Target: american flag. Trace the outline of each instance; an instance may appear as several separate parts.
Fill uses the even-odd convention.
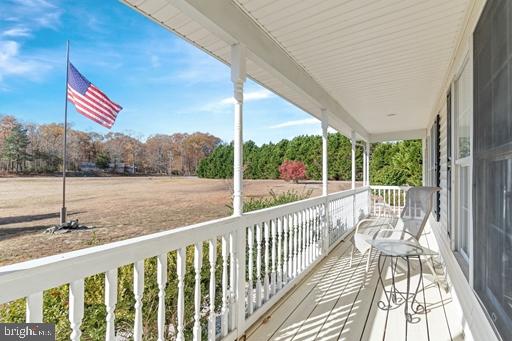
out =
[[[90,82],[70,63],[68,65],[68,82],[67,86],[68,90],[68,100],[74,104],[76,109],[79,113],[105,127],[110,129],[113,125],[118,114],[122,109],[122,107],[109,99],[105,94]]]

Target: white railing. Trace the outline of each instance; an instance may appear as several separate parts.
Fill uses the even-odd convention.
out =
[[[116,333],[137,340],[153,338],[160,340],[172,338],[182,340],[191,338],[195,340],[220,338],[233,339],[242,335],[248,327],[258,319],[346,235],[358,220],[369,214],[370,192],[369,186],[248,213],[238,217],[229,217],[163,232],[7,266],[0,267],[0,310],[18,299],[24,299],[26,307],[25,320],[31,322],[52,322],[43,314],[56,307],[48,307],[43,293],[63,285],[69,285],[69,300],[68,309],[70,340],[79,340],[84,329],[82,325],[85,313],[88,280],[93,276],[103,276],[105,318],[104,325],[106,340],[114,340]],[[124,296],[118,290],[131,292],[132,329],[122,331],[116,324],[116,308]],[[131,267],[132,285],[125,287],[119,277],[127,267]],[[145,321],[144,306],[149,304],[158,310],[153,321]],[[155,282],[154,302],[146,302],[153,296],[154,292],[145,293],[145,283]],[[176,305],[171,307],[166,304],[166,296],[171,286]],[[151,262],[156,265],[153,272],[148,270]],[[187,278],[188,283],[193,289],[184,286]]]
[[[402,210],[405,205],[405,195],[409,187],[401,186],[378,186],[371,185],[371,214],[375,216],[391,216],[396,217],[400,216]]]

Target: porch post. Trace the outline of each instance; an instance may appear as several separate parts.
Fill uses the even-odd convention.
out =
[[[424,137],[421,139],[422,145],[421,151],[422,155],[422,184],[423,186],[427,185],[426,182],[426,158],[425,160],[426,154],[426,137]]]
[[[326,109],[321,109],[321,113],[322,141],[322,195],[325,199],[324,220],[322,238],[322,252],[325,256],[329,247],[329,213],[328,190],[328,120],[327,113]]]
[[[233,187],[234,191],[233,196],[233,215],[238,216],[242,214],[243,203],[242,205],[243,157],[243,88],[246,77],[246,71],[245,48],[239,44],[234,44],[231,49],[231,79],[233,83],[234,101],[234,152]]]
[[[322,121],[322,195],[327,197],[328,193],[328,122],[326,110],[322,109],[321,113]]]
[[[366,178],[367,169],[367,145],[365,142],[363,145],[363,186],[367,186],[367,181],[366,183],[367,177]]]
[[[366,164],[367,162],[366,171],[366,186],[370,186],[370,154],[371,144],[368,142],[367,141],[365,145],[366,147]]]
[[[351,135],[351,156],[352,176],[352,184],[351,188],[354,189],[356,188],[355,176],[356,174],[355,154],[356,152],[356,138],[355,131],[352,130]]]
[[[231,79],[233,83],[234,111],[234,154],[233,177],[233,216],[241,216],[243,213],[243,108],[243,87],[246,77],[246,53],[245,46],[238,44],[231,45]],[[245,323],[245,269],[246,231],[243,226],[239,226],[240,229],[231,234],[229,246],[232,251],[230,271],[232,271],[230,278],[231,281],[230,286],[230,308],[229,325],[232,330],[237,329],[240,334],[244,323]]]

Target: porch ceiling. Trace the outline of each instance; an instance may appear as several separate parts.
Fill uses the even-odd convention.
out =
[[[247,69],[250,77],[315,116],[320,117],[320,106],[329,110],[329,125],[347,134],[353,128],[361,138],[373,140],[392,139],[396,137],[418,137],[426,128],[463,28],[471,0],[449,0],[412,1],[390,0],[383,1],[361,0],[232,0],[203,1],[199,0],[123,0],[128,4],[225,63],[230,63],[230,45],[238,41],[246,44],[249,51]]]

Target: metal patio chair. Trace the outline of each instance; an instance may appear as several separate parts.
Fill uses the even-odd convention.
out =
[[[405,205],[402,210],[399,218],[390,218],[393,222],[379,223],[375,223],[383,217],[375,217],[361,220],[356,226],[354,235],[350,261],[350,266],[352,266],[353,256],[356,248],[363,256],[367,253],[366,268],[366,272],[368,272],[371,250],[371,246],[367,241],[371,239],[397,239],[414,241],[419,244],[419,240],[422,235],[433,206],[433,194],[439,191],[440,187],[412,187],[406,191]],[[432,262],[426,261],[436,280],[439,282],[438,276],[432,265]]]

